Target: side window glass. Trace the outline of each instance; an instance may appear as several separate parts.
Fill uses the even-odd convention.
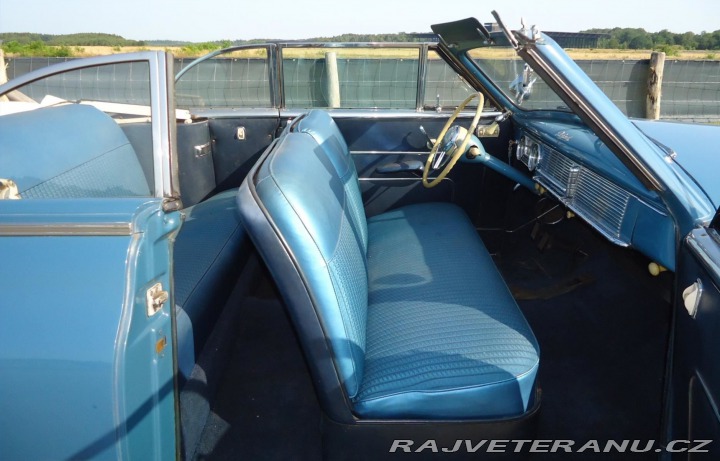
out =
[[[283,51],[283,74],[285,105],[289,108],[372,108],[415,109],[416,103],[418,78],[419,48],[353,47],[344,48],[306,47],[285,47]]]
[[[196,108],[265,108],[272,107],[269,72],[268,53],[267,48],[253,48],[224,53],[197,64],[181,77],[176,84],[176,107],[185,109]],[[178,71],[192,62],[192,59],[183,59],[175,65]]]
[[[150,98],[150,69],[147,61],[138,61],[103,65],[69,71],[44,78],[21,87],[0,99],[0,162],[3,166],[0,176],[6,183],[10,181],[16,186],[18,198],[25,199],[69,198],[99,198],[153,196],[154,180]]]

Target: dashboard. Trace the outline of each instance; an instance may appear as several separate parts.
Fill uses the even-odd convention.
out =
[[[551,121],[533,121],[521,126],[516,142],[515,158],[525,166],[536,182],[566,207],[593,227],[610,241],[621,246],[635,248],[657,263],[673,271],[675,262],[675,239],[674,224],[657,194],[645,188],[597,137],[588,129],[581,125]]]

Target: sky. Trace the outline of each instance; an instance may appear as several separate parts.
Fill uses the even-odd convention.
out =
[[[492,22],[491,11],[496,8],[506,24],[512,28],[518,28],[522,16],[528,26],[535,24],[543,31],[577,31],[591,28],[614,27],[641,27],[651,32],[667,29],[675,33],[720,30],[720,0],[599,0],[592,2],[577,0],[444,0],[364,0],[360,1],[324,0],[22,0],[0,0],[0,32],[31,32],[53,34],[88,32],[110,33],[137,40],[162,40],[203,41],[264,38],[279,39],[297,39],[353,33],[429,32],[431,24],[474,16],[482,22]]]

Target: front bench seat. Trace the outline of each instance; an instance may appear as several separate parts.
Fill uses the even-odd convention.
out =
[[[529,405],[539,362],[537,344],[532,332],[466,214],[458,207],[445,203],[427,203],[407,206],[369,219],[368,275],[369,299],[364,379],[355,401],[356,412],[361,416],[445,419],[520,415]]]
[[[357,416],[366,419],[491,419],[521,415],[530,408],[539,359],[537,342],[469,220],[457,207],[449,204],[419,204],[380,215],[358,225],[354,202],[357,177],[349,155],[335,139],[341,136],[330,116],[314,110],[261,158],[243,184],[238,199],[243,221],[279,286],[299,334],[326,414],[335,421],[351,424]],[[314,118],[323,123],[306,123]]]

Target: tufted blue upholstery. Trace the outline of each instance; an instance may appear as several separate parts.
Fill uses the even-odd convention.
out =
[[[85,198],[147,196],[152,195],[135,152],[122,130],[108,115],[90,106],[72,104],[62,106],[45,108],[0,117],[0,138],[2,142],[2,178],[15,180],[22,198]],[[38,125],[44,128],[41,132],[37,132]],[[58,139],[66,140],[59,144]]]
[[[296,131],[309,134],[326,153],[336,169],[337,173],[344,185],[348,211],[353,226],[359,234],[363,248],[363,253],[367,253],[368,237],[367,224],[355,166],[349,153],[347,145],[334,120],[326,112],[319,110],[312,110],[297,123]]]
[[[521,414],[527,407],[532,391],[539,360],[537,343],[529,327],[470,222],[462,210],[450,204],[429,203],[405,207],[374,217],[369,221],[370,245],[368,253],[369,297],[365,376],[354,406],[358,414],[376,417],[451,418],[489,417]]]
[[[328,361],[314,343],[317,332],[310,320],[317,318],[325,339],[331,345],[330,358],[355,415],[365,418],[397,418],[462,419],[508,417],[522,414],[528,409],[534,390],[539,354],[536,340],[468,218],[458,207],[448,204],[421,204],[398,209],[366,220],[359,199],[357,176],[345,143],[331,118],[324,112],[312,111],[295,125],[258,164],[242,186],[239,200],[242,216],[251,233],[266,229],[257,224],[266,218],[278,239],[274,241],[261,234],[252,236],[276,277],[298,326],[305,349],[316,354],[317,383],[330,396],[334,390],[323,367]],[[288,258],[303,288],[289,283]]]
[[[257,174],[257,193],[275,218],[275,223],[292,248],[299,265],[308,278],[308,287],[318,304],[328,336],[335,353],[335,358],[349,395],[354,396],[358,391],[363,369],[367,307],[367,270],[361,234],[350,224],[345,185],[338,175],[336,168],[316,141],[305,133],[289,133],[279,143],[274,155],[263,163]]]

